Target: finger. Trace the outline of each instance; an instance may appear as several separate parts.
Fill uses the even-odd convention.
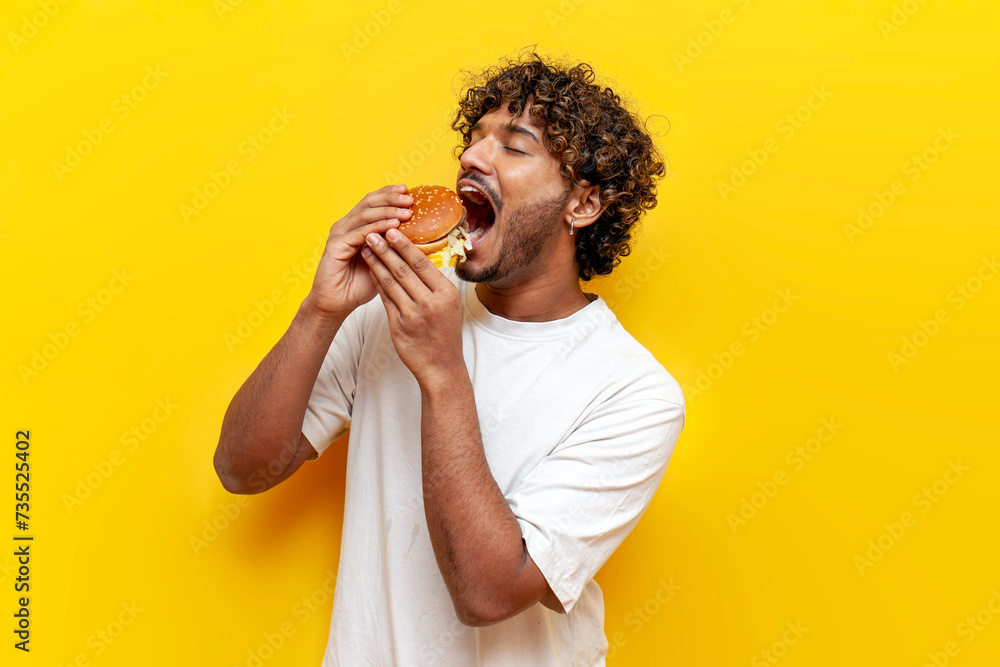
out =
[[[401,315],[399,309],[386,292],[379,280],[376,276],[371,264],[368,264],[372,282],[380,296],[385,307],[390,320],[394,320],[398,321]],[[377,257],[369,251],[369,253],[362,253],[363,255],[368,254],[369,258],[374,258],[375,263],[379,261]]]
[[[405,188],[405,186],[393,186],[397,189],[388,190],[384,189],[370,193],[363,198],[362,203],[365,206],[374,207],[387,205],[392,206],[396,205],[405,206],[411,205],[414,201],[413,196],[407,193],[405,189],[401,190],[398,188]]]
[[[390,229],[397,228],[401,221],[394,219],[384,219],[363,226],[341,235],[339,239],[344,242],[351,248],[351,255],[357,252],[357,250],[366,245],[366,236],[371,233],[379,234],[383,234]]]
[[[412,301],[416,301],[426,298],[430,293],[430,289],[424,282],[420,275],[416,273],[407,261],[388,244],[384,238],[376,234],[370,234],[367,238],[369,246],[379,257],[383,265],[387,268],[395,282],[403,288]]]
[[[358,218],[365,223],[373,222],[384,219],[407,219],[412,216],[412,209],[405,207],[384,206],[380,207],[371,207],[362,209],[358,214]]]
[[[403,184],[388,184],[369,194],[389,192],[406,192],[408,187]]]
[[[394,229],[390,229],[385,233],[385,237],[391,246],[407,264],[426,287],[433,291],[442,288],[446,285],[452,284],[425,254],[403,234]]]
[[[401,312],[408,312],[413,306],[413,299],[407,291],[396,279],[390,270],[370,245],[362,249],[361,254],[368,264],[374,281]],[[381,245],[385,247],[386,243],[382,241]]]

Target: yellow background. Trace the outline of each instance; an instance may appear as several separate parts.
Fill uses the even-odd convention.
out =
[[[2,446],[6,514],[0,570],[5,665],[247,665],[271,633],[292,630],[263,665],[317,665],[326,643],[331,605],[328,571],[336,572],[344,486],[342,445],[267,494],[238,499],[223,490],[211,466],[222,417],[232,395],[283,332],[308,288],[307,270],[330,225],[368,192],[405,170],[407,183],[455,182],[454,137],[447,125],[464,68],[476,69],[528,45],[588,62],[653,121],[672,170],[631,254],[614,275],[586,287],[605,296],[628,331],[650,349],[687,390],[687,424],[660,490],[634,532],[600,572],[613,665],[924,665],[930,653],[957,666],[999,664],[1000,622],[987,607],[1000,584],[998,527],[1000,280],[973,280],[1000,248],[995,180],[1000,149],[1000,9],[995,1],[622,3],[586,0],[476,4],[407,0],[348,3],[233,0],[227,12],[207,1],[18,0],[0,8],[0,273],[5,291]],[[31,429],[32,639],[30,657],[13,649],[13,463],[16,429]],[[194,217],[180,211],[232,160],[240,170]],[[103,122],[114,127],[69,173],[56,167]],[[252,159],[243,142],[268,126],[276,110],[293,116]],[[898,181],[894,201],[859,235],[847,228]],[[827,439],[803,466],[794,452],[819,434]],[[736,170],[747,178],[734,192],[719,192]],[[887,549],[867,566],[858,562],[880,541]],[[980,288],[958,308],[956,285]],[[923,344],[901,364],[904,337]],[[969,469],[946,481],[950,461]],[[840,425],[831,439],[821,419]],[[145,428],[144,441],[121,439]],[[981,626],[960,625],[979,612]],[[915,171],[913,157],[934,161]]]

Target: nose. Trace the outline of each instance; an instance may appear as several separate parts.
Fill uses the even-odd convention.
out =
[[[470,173],[475,171],[485,175],[492,175],[492,160],[490,151],[488,138],[483,138],[465,149],[460,158],[460,165],[463,173]]]

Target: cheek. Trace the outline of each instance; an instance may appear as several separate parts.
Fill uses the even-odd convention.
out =
[[[504,173],[504,177],[500,178],[501,192],[504,207],[511,205],[518,207],[533,202],[543,202],[550,201],[563,193],[563,184],[558,165],[552,164],[541,167],[537,164],[520,164],[507,169]]]

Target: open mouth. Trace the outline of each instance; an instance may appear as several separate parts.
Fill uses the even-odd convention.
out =
[[[486,194],[477,186],[467,181],[460,183],[458,192],[466,212],[466,220],[467,234],[474,247],[481,238],[487,234],[495,222],[495,210],[492,202]]]

